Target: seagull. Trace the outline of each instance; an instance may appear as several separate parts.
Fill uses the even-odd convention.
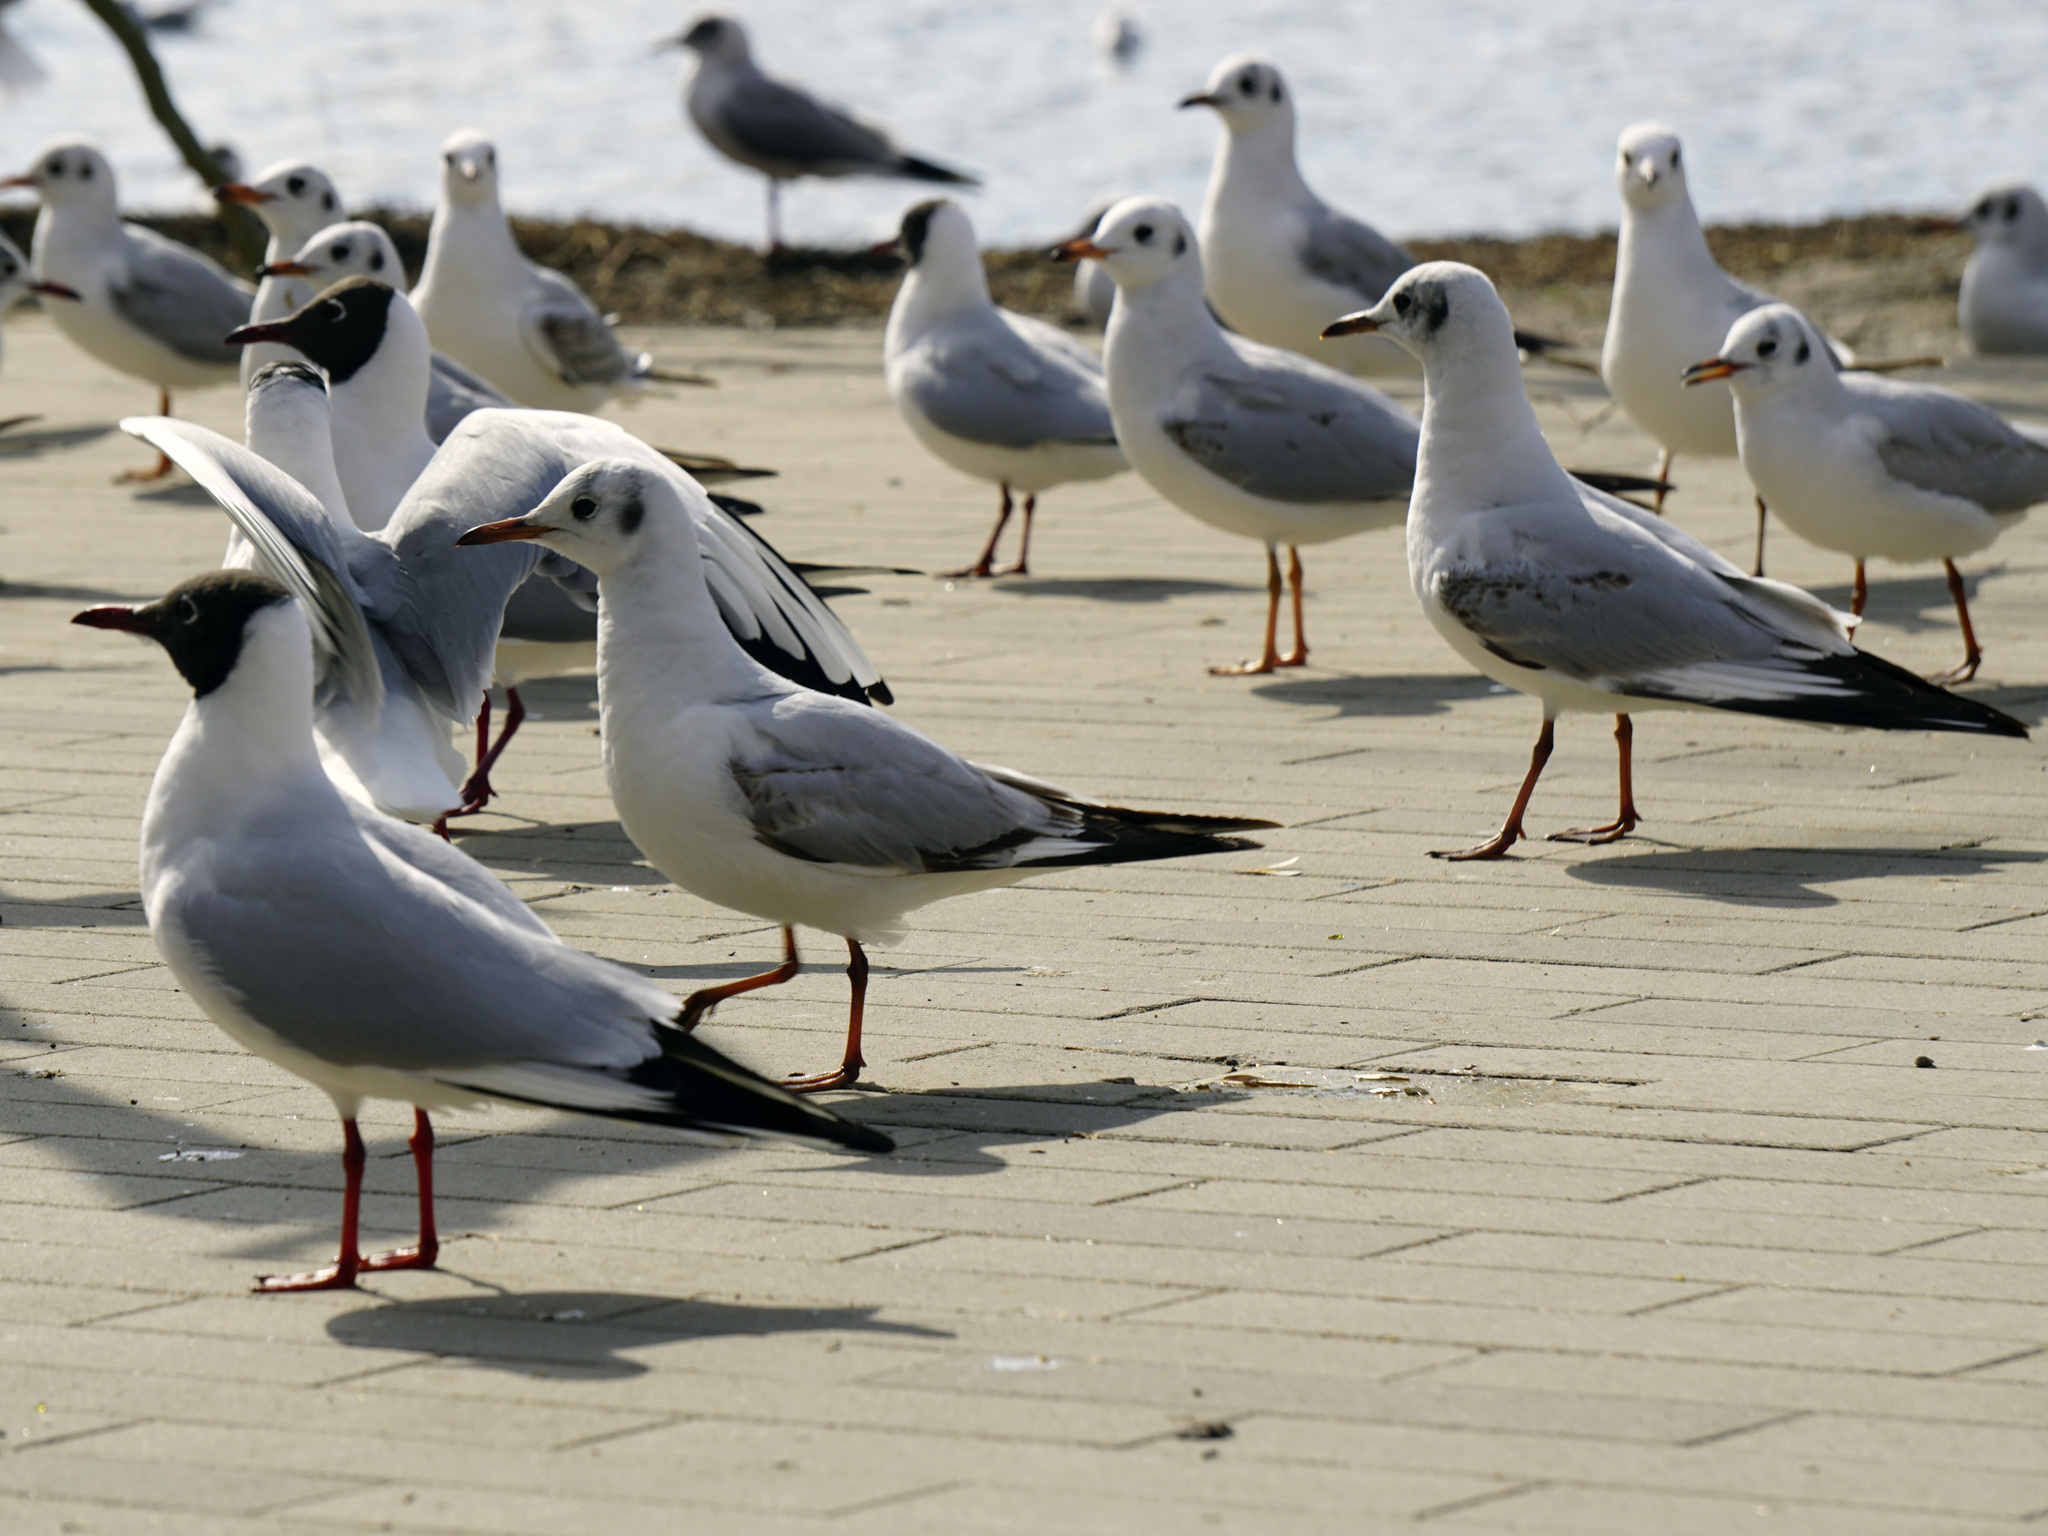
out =
[[[1523,387],[1508,313],[1484,274],[1463,264],[1433,261],[1404,274],[1377,306],[1332,325],[1338,334],[1379,331],[1409,349],[1424,367],[1425,411],[1408,534],[1410,580],[1428,619],[1458,654],[1484,675],[1541,702],[1543,721],[1527,775],[1500,832],[1482,845],[1435,855],[1459,860],[1501,858],[1523,835],[1523,815],[1554,741],[1554,718],[1567,709],[1615,714],[1621,803],[1614,823],[1552,836],[1591,844],[1619,840],[1640,821],[1632,796],[1632,713],[1649,708],[1719,709],[1830,725],[2026,737],[2026,726],[1992,707],[1943,690],[1850,644],[1851,619],[1795,586],[1750,576],[1651,512],[1571,480],[1553,459]]]
[[[1339,316],[1375,302],[1397,276],[1415,264],[1411,254],[1373,228],[1330,207],[1310,189],[1297,166],[1295,109],[1291,91],[1275,65],[1250,55],[1235,55],[1216,65],[1205,88],[1182,99],[1178,106],[1211,108],[1224,122],[1199,225],[1206,295],[1225,324],[1256,342],[1302,353],[1357,374],[1413,373],[1413,363],[1399,347],[1369,335],[1336,347],[1317,343],[1323,328]]]
[[[2014,426],[1974,400],[1938,387],[1835,371],[1827,362],[1825,338],[1792,306],[1772,303],[1737,320],[1716,355],[1685,370],[1688,387],[1725,378],[1733,388],[1738,439],[1744,470],[1789,528],[1820,547],[1851,555],[1855,561],[1851,614],[1861,616],[1867,593],[1865,562],[1871,555],[1898,561],[1941,560],[1966,646],[1963,663],[1929,680],[1948,685],[1974,677],[1982,658],[1954,557],[1985,548],[2032,506],[2048,500],[2048,431]]]
[[[685,108],[693,123],[717,151],[767,177],[767,232],[770,251],[781,249],[779,194],[781,183],[801,177],[875,176],[970,186],[978,185],[976,178],[899,150],[882,130],[822,103],[805,90],[770,77],[754,65],[745,29],[731,17],[713,14],[698,19],[686,31],[661,43],[660,48],[683,48],[697,54],[697,64],[685,91]]]
[[[999,517],[978,560],[955,577],[1028,574],[1028,547],[1037,494],[1059,484],[1104,478],[1129,468],[1117,443],[1103,384],[1102,365],[1089,350],[1049,324],[999,308],[992,302],[971,222],[957,203],[936,199],[906,212],[896,245],[910,265],[890,311],[884,342],[884,369],[891,401],[914,436],[941,461],[966,474],[1000,485]],[[1018,560],[999,571],[991,568],[998,541],[1012,513],[1012,488],[1025,494]]]
[[[4,316],[31,294],[77,303],[79,295],[71,289],[37,279],[29,260],[9,238],[0,233],[0,316]],[[0,420],[0,430],[33,417],[15,417]]]
[[[876,710],[790,685],[733,644],[702,577],[703,492],[638,462],[600,458],[573,471],[526,515],[473,528],[457,541],[466,546],[532,539],[599,574],[601,730],[607,782],[627,834],[663,875],[705,900],[783,925],[784,963],[762,975],[698,991],[684,1005],[685,1028],[725,998],[787,980],[798,972],[795,925],[820,927],[847,940],[852,998],[841,1067],[788,1084],[799,1091],[842,1086],[858,1079],[867,965],[863,945],[896,941],[909,912],[940,898],[1013,883],[1045,869],[1219,852],[1258,846],[1230,833],[1275,825],[1255,819],[1136,811],[1098,804],[1011,770],[974,765]]]
[[[218,503],[261,558],[263,570],[324,611],[354,610],[366,635],[356,684],[324,675],[319,729],[340,780],[392,815],[432,824],[479,809],[492,795],[488,775],[524,716],[517,689],[523,679],[594,664],[598,624],[588,605],[555,580],[530,580],[539,566],[578,592],[595,579],[535,550],[501,550],[485,561],[453,554],[460,531],[531,507],[572,468],[595,457],[627,457],[682,485],[695,486],[665,457],[613,424],[579,414],[495,409],[477,411],[458,425],[386,522],[372,533],[356,528],[331,454],[343,390],[324,397],[287,372],[251,394],[249,447],[193,424],[134,417],[122,426],[169,455]],[[720,611],[741,647],[798,685],[888,703],[888,687],[830,608],[763,539],[707,498],[701,546]],[[477,767],[460,787],[446,735],[476,720]],[[489,743],[488,686],[494,675],[508,688],[508,719],[495,743]]]
[[[1194,232],[1173,203],[1137,197],[1111,207],[1092,236],[1063,243],[1056,256],[1099,260],[1119,288],[1105,341],[1104,370],[1116,437],[1134,470],[1162,497],[1206,524],[1265,545],[1269,602],[1260,660],[1209,669],[1219,675],[1262,673],[1306,663],[1299,547],[1402,522],[1413,476],[1418,428],[1408,413],[1371,387],[1288,351],[1246,340],[1221,329],[1205,304],[1202,260]],[[1277,546],[1288,545],[1295,646],[1285,656],[1277,651],[1276,633],[1282,585]]]
[[[1115,298],[1116,285],[1097,261],[1085,258],[1074,262],[1073,297],[1074,310],[1097,332],[1106,330]],[[1084,239],[1094,232],[1107,210],[1123,199],[1119,197],[1100,201],[1090,207],[1081,226],[1072,238]]]
[[[239,360],[222,338],[247,322],[253,291],[204,255],[144,228],[120,221],[113,168],[93,143],[78,139],[57,139],[44,146],[31,170],[0,182],[0,187],[33,187],[42,202],[32,245],[37,278],[76,295],[76,301],[51,306],[52,319],[65,335],[99,362],[157,385],[160,415],[170,415],[173,389],[235,382]],[[121,480],[153,480],[170,473],[170,462],[162,457],[151,471],[126,473]]]
[[[671,1128],[690,1141],[726,1146],[761,1137],[871,1153],[892,1150],[890,1140],[760,1078],[677,1027],[676,998],[642,975],[567,946],[494,875],[456,849],[340,794],[322,772],[312,739],[313,648],[308,617],[283,586],[248,571],[217,571],[183,582],[153,604],[86,609],[72,622],[145,636],[162,645],[195,694],[152,782],[142,829],[141,892],[152,935],[177,982],[234,1041],[329,1093],[343,1124],[345,1191],[338,1261],[324,1270],[260,1278],[258,1291],[348,1289],[364,1271],[434,1267],[439,1247],[433,1207],[431,1111],[496,1103],[546,1107]],[[421,1233],[415,1247],[363,1257],[356,1242],[365,1152],[355,1118],[366,1097],[413,1103]]]
[[[301,308],[318,289],[298,275],[280,271],[276,266],[299,251],[317,232],[344,219],[341,198],[330,177],[304,160],[289,160],[271,166],[252,182],[229,181],[212,189],[216,202],[250,207],[270,235],[255,295],[247,319],[255,324],[281,318]],[[275,344],[258,344],[243,348],[240,365],[244,388],[255,371],[264,365],[289,359],[290,353]]]
[[[2031,184],[2015,181],[1985,187],[1961,219],[1938,223],[1967,231],[1977,243],[1963,274],[1959,304],[1959,324],[1978,354],[2048,354],[2048,206]]]
[[[624,349],[608,321],[566,276],[529,261],[519,250],[499,198],[495,146],[475,130],[461,130],[442,143],[442,191],[432,220],[424,266],[411,298],[436,347],[526,407],[595,411],[618,394],[635,394],[646,382],[705,383],[703,377],[659,369],[650,354]]]

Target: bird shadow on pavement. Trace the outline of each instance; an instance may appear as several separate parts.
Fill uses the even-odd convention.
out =
[[[591,673],[537,678],[521,683],[520,690],[528,720],[597,722],[597,678]],[[500,690],[494,696],[494,730],[503,722],[504,697]],[[515,754],[518,749],[516,743],[509,750]]]
[[[1960,659],[1961,643],[1953,600],[1944,574],[1938,573],[1878,579],[1870,579],[1865,615],[1867,621],[1913,634],[1946,630],[1958,633],[1957,650]],[[1966,598],[1975,608],[1983,582],[2008,574],[2003,563],[1980,571],[1963,573]],[[1809,588],[1813,595],[1846,613],[1852,598],[1851,584],[1847,582]]]
[[[1119,577],[1003,579],[993,584],[991,589],[1005,594],[1032,597],[1066,597],[1125,604],[1153,604],[1184,596],[1249,593],[1260,589],[1241,583],[1180,578]]]
[[[33,457],[47,452],[81,446],[106,436],[116,430],[112,423],[87,426],[30,431],[10,432],[0,437],[0,457]]]
[[[861,1122],[892,1132],[925,1131],[933,1134],[901,1146],[895,1155],[844,1164],[846,1171],[889,1178],[956,1177],[1000,1172],[1016,1166],[991,1150],[995,1144],[1051,1143],[1112,1133],[1181,1111],[1213,1109],[1235,1096],[1215,1093],[1184,1094],[1167,1087],[1096,1081],[1072,1081],[1049,1084],[1017,1084],[988,1089],[869,1093],[856,1103]]]
[[[0,580],[0,600],[15,600],[98,603],[116,601],[137,601],[136,595],[92,587]]]
[[[133,500],[139,503],[169,507],[190,507],[218,511],[218,502],[208,491],[194,482],[180,478],[157,483],[147,489],[134,492]]]
[[[1589,884],[1685,896],[1737,907],[1824,907],[1839,904],[1841,897],[1817,887],[1838,882],[1898,876],[1972,876],[2006,866],[2048,861],[2048,851],[1980,848],[1962,843],[1947,848],[1827,848],[1763,847],[1740,849],[1669,850],[1587,859],[1567,867],[1570,877]]]
[[[1456,703],[1484,698],[1503,689],[1478,673],[1459,674],[1416,674],[1315,676],[1301,675],[1259,684],[1250,691],[1258,697],[1290,705],[1324,708],[1332,711],[1322,719],[1440,714]]]
[[[544,1291],[470,1295],[384,1303],[334,1315],[325,1326],[330,1337],[345,1346],[412,1352],[525,1375],[577,1380],[623,1379],[646,1374],[652,1367],[627,1353],[703,1339],[802,1333],[873,1333],[929,1340],[951,1339],[947,1331],[880,1319],[876,1306],[773,1306],[618,1292]]]

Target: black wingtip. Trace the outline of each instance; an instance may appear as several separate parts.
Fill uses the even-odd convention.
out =
[[[1616,496],[1632,494],[1668,494],[1677,489],[1675,484],[1654,476],[1580,469],[1569,470],[1573,478],[1599,491]]]
[[[726,1130],[742,1134],[834,1145],[852,1151],[880,1154],[894,1151],[894,1140],[878,1130],[846,1119],[824,1106],[793,1093],[723,1055],[694,1034],[662,1026],[657,1030],[663,1055],[642,1063],[629,1074],[635,1082],[669,1093],[673,1102],[671,1123],[697,1129]]]
[[[905,155],[901,157],[899,169],[903,175],[911,179],[957,185],[976,187],[982,185],[977,178],[914,156]]]
[[[1915,673],[1871,653],[1854,651],[1805,663],[1802,669],[1807,676],[1832,678],[1850,691],[1831,696],[1802,696],[1778,700],[1687,700],[1692,703],[1730,711],[1831,726],[1900,731],[1951,732],[2029,740],[2031,731],[2025,723],[1989,704],[1930,683]]]

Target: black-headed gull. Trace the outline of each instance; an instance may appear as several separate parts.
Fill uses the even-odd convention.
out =
[[[1228,833],[1274,825],[1253,819],[1136,811],[1102,805],[1007,769],[977,766],[876,710],[792,686],[744,653],[721,623],[699,550],[702,490],[636,462],[604,458],[576,469],[527,515],[472,529],[459,542],[469,546],[533,539],[599,574],[599,679],[605,773],[623,828],[659,871],[698,897],[784,926],[785,962],[762,976],[701,990],[686,1004],[686,1018],[699,1018],[723,998],[789,979],[797,971],[795,925],[839,933],[848,943],[852,999],[845,1052],[838,1069],[790,1083],[805,1090],[848,1084],[859,1076],[868,943],[893,943],[910,912],[942,897],[1007,885],[1049,868],[1174,857],[1257,846]]]
[[[309,1081],[332,1097],[344,1127],[345,1198],[337,1264],[319,1271],[261,1278],[259,1291],[351,1288],[362,1271],[433,1267],[438,1251],[431,1182],[432,1110],[496,1103],[548,1107],[666,1127],[693,1141],[725,1146],[760,1137],[873,1153],[890,1150],[890,1140],[763,1080],[677,1027],[677,999],[643,976],[564,945],[502,882],[458,850],[339,793],[322,770],[312,738],[313,652],[307,618],[283,586],[250,572],[220,571],[191,579],[144,607],[91,608],[73,622],[145,636],[162,644],[195,694],[152,782],[142,827],[141,892],[153,939],[183,990],[237,1043]],[[421,1237],[415,1247],[364,1257],[358,1249],[358,1210],[366,1154],[355,1118],[365,1098],[394,1098],[414,1105]]]
[[[1861,615],[1867,593],[1865,561],[1873,556],[1901,562],[1941,560],[1956,609],[1966,650],[1963,662],[1929,680],[1946,685],[1974,677],[1982,658],[1954,557],[1982,549],[2048,495],[2048,433],[2013,426],[1976,401],[1938,387],[1838,371],[1829,364],[1822,334],[1793,307],[1772,303],[1737,319],[1715,355],[1685,370],[1688,386],[1726,379],[1733,388],[1739,449],[1745,472],[1785,525],[1814,544],[1854,557],[1852,614]]]
[[[698,57],[684,94],[687,115],[709,143],[728,158],[765,175],[767,187],[767,235],[770,249],[780,248],[779,193],[781,183],[803,177],[870,176],[978,186],[973,177],[899,150],[883,130],[827,105],[803,89],[768,76],[754,63],[745,29],[731,16],[705,15],[661,46],[687,49]]]
[[[1129,468],[1117,441],[1103,384],[1102,364],[1088,349],[1049,324],[999,308],[992,302],[971,222],[955,202],[940,200],[918,205],[905,213],[896,245],[910,265],[891,308],[884,339],[884,372],[891,401],[914,436],[939,459],[964,473],[1000,485],[999,518],[977,561],[954,576],[1028,575],[1028,549],[1037,494],[1060,484],[1105,478]],[[1012,513],[1012,490],[1025,495],[1017,560],[1000,571],[992,567],[997,544]]]
[[[1661,518],[1572,481],[1552,457],[1523,387],[1509,317],[1487,277],[1466,265],[1437,262],[1412,269],[1371,310],[1336,323],[1337,332],[1376,331],[1397,340],[1423,362],[1426,406],[1407,536],[1411,581],[1426,616],[1456,652],[1484,675],[1541,701],[1544,719],[1528,773],[1500,832],[1486,843],[1439,856],[1495,859],[1523,836],[1522,817],[1553,744],[1555,716],[1571,709],[1615,714],[1621,804],[1613,824],[1554,836],[1586,842],[1612,842],[1634,828],[1630,713],[1653,708],[1721,709],[1832,725],[2025,737],[2024,725],[1992,707],[1941,689],[1850,644],[1851,620],[1799,588],[1749,576]]]
[[[476,130],[461,130],[443,142],[441,187],[420,279],[410,296],[436,348],[487,380],[518,403],[533,408],[594,411],[618,394],[638,392],[648,381],[706,383],[700,376],[661,370],[648,353],[629,351],[619,342],[609,321],[566,276],[528,260],[518,248],[498,193],[498,166],[494,145]]]
[[[247,321],[254,291],[202,254],[120,218],[114,170],[96,145],[84,139],[57,139],[43,147],[29,171],[0,182],[0,187],[34,188],[42,204],[35,227],[32,254],[37,279],[74,294],[76,299],[50,306],[55,325],[80,348],[109,367],[154,384],[159,392],[159,414],[170,415],[173,390],[237,382],[240,355],[222,339]],[[161,457],[153,470],[123,475],[123,480],[150,480],[170,473],[170,460]]]
[[[1977,243],[1963,273],[1958,304],[1958,320],[1974,351],[1984,355],[2048,353],[2048,206],[2031,183],[2010,180],[1985,187],[1957,220],[1942,222],[1967,231]]]

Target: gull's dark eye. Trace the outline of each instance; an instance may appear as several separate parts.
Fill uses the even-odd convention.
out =
[[[385,264],[385,259],[381,251],[376,251],[369,257],[368,266],[374,272],[381,272]]]
[[[288,179],[287,190],[294,197],[302,195],[306,188],[306,178],[301,175],[294,175]]]
[[[571,513],[576,520],[586,522],[596,515],[598,508],[598,502],[590,496],[578,496],[571,504]]]
[[[2017,198],[2007,199],[2004,209],[2004,217],[2008,222],[2017,220],[2020,208]]]
[[[64,164],[61,158],[53,158],[45,167],[46,174],[60,178],[64,170]]]
[[[1680,160],[1680,153],[1678,149],[1674,149],[1670,154],[1668,163],[1671,168],[1675,169],[1679,166]]]
[[[1811,347],[1809,342],[1803,338],[1795,355],[1795,364],[1802,364],[1811,358]]]
[[[80,179],[85,180],[91,179],[93,174],[93,167],[90,161],[86,161],[81,164],[79,172]]]
[[[333,245],[330,249],[330,260],[337,263],[345,261],[349,255],[349,247],[345,242]]]
[[[1269,94],[1272,101],[1276,103],[1282,99],[1282,93],[1281,88],[1277,80],[1271,86]]]
[[[189,595],[182,598],[180,602],[179,623],[188,626],[198,623],[200,616],[200,612],[196,601]]]
[[[1413,306],[1413,301],[1409,293],[1404,291],[1395,294],[1392,301],[1396,314],[1405,317]]]
[[[1774,355],[1777,350],[1778,345],[1775,339],[1767,338],[1758,343],[1756,350],[1760,358],[1768,357]]]
[[[339,298],[329,300],[326,306],[326,312],[330,320],[339,323],[347,318],[347,307]]]
[[[1187,248],[1187,242],[1185,234],[1175,236],[1174,253],[1177,257],[1185,253]]]
[[[1142,224],[1133,229],[1134,238],[1140,243],[1149,243],[1153,237],[1154,229],[1150,224]]]
[[[330,191],[322,194],[322,206],[325,211],[333,212],[336,208],[336,200],[334,194]]]
[[[1240,78],[1239,85],[1240,93],[1248,97],[1255,96],[1257,92],[1257,78],[1255,74],[1248,73]]]

